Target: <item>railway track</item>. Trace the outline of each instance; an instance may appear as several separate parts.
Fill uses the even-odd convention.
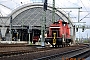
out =
[[[50,50],[55,48],[47,48],[49,47],[45,48],[39,48],[41,49],[37,48],[35,47],[37,46],[29,46],[17,45],[9,45],[5,46],[4,45],[0,46],[0,58],[8,56],[20,55],[30,53],[41,51]]]
[[[78,57],[80,55],[84,54],[84,53],[90,52],[90,46],[89,45],[82,48],[79,48],[74,50],[66,51],[66,52],[63,52],[58,54],[54,54],[55,55],[45,56],[45,57],[41,57],[33,60],[65,60],[66,58],[68,60],[72,59],[72,60],[77,59],[78,60],[78,58],[82,60],[84,60],[84,57],[81,58],[81,57]],[[78,58],[77,57],[78,57]]]
[[[61,54],[62,52],[64,52],[64,54],[67,53],[67,52],[64,51],[68,51],[69,54],[70,50],[72,50],[73,53],[75,48],[76,50],[78,49],[84,47],[85,49],[86,45],[83,46],[71,46],[71,47],[65,47],[65,48],[33,48],[29,46],[29,47],[15,47],[13,48],[13,47],[9,47],[5,49],[5,47],[1,49],[5,49],[5,50],[2,51],[0,50],[0,60],[32,60],[35,59],[38,60],[39,59],[43,60],[43,59],[48,59],[49,58],[49,59],[55,57],[55,55],[58,56],[59,53]],[[51,57],[49,58],[49,57]],[[10,49],[11,48],[11,49]]]
[[[21,44],[17,43],[19,44],[0,44],[0,48],[3,47],[1,48],[8,47],[25,47],[27,45],[24,43],[19,43]]]

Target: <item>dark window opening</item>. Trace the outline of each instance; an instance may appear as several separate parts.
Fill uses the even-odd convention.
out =
[[[50,30],[52,30],[52,37],[54,37],[54,33],[56,33],[56,37],[59,37],[59,31],[60,33],[59,29],[54,28]]]

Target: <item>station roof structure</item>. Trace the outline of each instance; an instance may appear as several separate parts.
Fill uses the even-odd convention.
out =
[[[12,24],[13,25],[26,25],[27,26],[29,25],[32,26],[30,25],[35,26],[41,26],[41,20],[43,20],[43,12],[44,12],[43,8],[43,4],[38,4],[32,3],[34,4],[27,4],[20,7],[13,11],[9,16],[13,15],[11,16],[13,17]],[[55,15],[55,19],[56,21],[60,19],[64,21],[72,23],[71,22],[71,21],[72,20],[68,21],[68,17],[61,11],[60,10],[56,10]],[[46,22],[47,28],[52,22],[52,7],[48,6],[47,10],[48,9],[46,12]]]
[[[20,25],[31,26],[41,26],[41,22],[43,19],[43,14],[44,16],[43,12],[44,12],[43,8],[43,4],[41,3],[34,3],[30,4],[31,3],[23,5],[12,11],[13,12],[6,17],[8,17],[12,16],[12,25],[18,25],[16,26]],[[55,20],[57,21],[61,19],[62,20],[68,22],[72,24],[72,21],[67,17],[69,16],[65,16],[67,15],[62,11],[64,10],[58,9],[60,10],[56,9],[55,12]],[[49,27],[52,22],[52,7],[50,6],[47,7],[46,16],[46,27]],[[8,24],[7,25],[11,24],[10,23],[9,21]],[[1,18],[4,19],[6,21],[5,18]],[[10,22],[10,19],[8,19],[9,20]],[[6,22],[6,23],[7,23],[8,22]],[[2,24],[1,23],[1,25],[2,25]],[[6,25],[6,24],[5,23],[5,25]]]

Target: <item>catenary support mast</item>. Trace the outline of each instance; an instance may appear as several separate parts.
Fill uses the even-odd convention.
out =
[[[44,9],[42,21],[41,28],[41,46],[44,47],[45,45],[44,40],[45,42],[45,38],[44,34],[45,36],[46,24],[46,16],[47,4],[47,0],[44,0]]]
[[[53,5],[52,9],[53,7],[52,14],[52,23],[56,22],[55,21],[55,0],[53,0]]]

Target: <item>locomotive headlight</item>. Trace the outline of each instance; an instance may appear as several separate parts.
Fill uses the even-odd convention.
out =
[[[59,21],[59,23],[60,23],[60,22]]]

